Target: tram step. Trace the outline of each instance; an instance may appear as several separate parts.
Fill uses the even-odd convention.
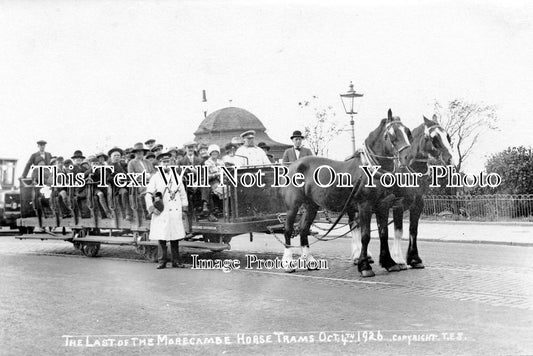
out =
[[[214,251],[221,251],[230,249],[230,244],[195,241],[185,241],[181,240],[179,244],[180,247],[206,249]],[[138,241],[136,244],[146,246],[158,246],[158,241]]]
[[[87,236],[89,237],[74,238],[72,241],[76,242],[95,243],[124,246],[129,245],[135,245],[134,239],[132,237],[112,236],[114,237],[102,236]]]
[[[21,240],[32,240],[30,239],[39,240],[58,240],[63,241],[70,240],[72,239],[72,235],[65,235],[57,234],[57,235],[42,233],[37,233],[33,234],[28,234],[16,236],[14,237]]]

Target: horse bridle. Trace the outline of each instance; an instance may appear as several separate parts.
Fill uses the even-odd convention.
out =
[[[397,171],[397,168],[402,168],[401,162],[399,157],[401,152],[411,146],[409,142],[397,150],[396,146],[392,142],[390,135],[390,131],[391,126],[396,125],[401,125],[405,127],[399,120],[394,120],[386,124],[385,128],[384,139],[390,141],[395,153],[394,156],[385,156],[379,155],[373,152],[370,148],[365,139],[364,146],[364,152],[366,157],[370,164],[376,166],[380,164],[373,158],[379,158],[391,160],[394,162],[394,167],[393,172]]]
[[[427,168],[426,172],[422,174],[424,176],[429,175],[429,164],[428,166],[429,158],[431,157],[435,159],[440,161],[443,165],[445,163],[442,159],[442,151],[440,154],[438,158],[433,156],[428,151],[427,153],[427,158],[416,158],[411,161],[411,162],[415,162],[426,163]],[[444,129],[438,124],[436,124],[429,127],[428,126],[428,131],[430,139],[435,136],[432,136],[433,132],[439,128],[443,130],[444,132]],[[410,166],[409,163],[405,168],[408,172],[413,174],[418,172],[414,171]]]

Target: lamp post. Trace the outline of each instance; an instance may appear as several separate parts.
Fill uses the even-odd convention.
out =
[[[355,155],[355,149],[356,151],[355,142],[354,120],[353,116],[357,113],[357,109],[356,105],[360,104],[358,99],[356,102],[356,98],[359,98],[363,96],[363,94],[356,93],[353,87],[352,81],[350,82],[349,89],[346,94],[340,94],[341,100],[343,104],[344,109],[347,115],[350,115],[351,119],[350,121],[351,129],[352,148]]]
[[[202,104],[203,108],[204,118],[206,118],[207,114],[207,103],[206,94],[206,90],[203,90],[203,95]]]

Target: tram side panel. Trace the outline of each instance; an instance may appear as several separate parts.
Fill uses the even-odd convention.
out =
[[[274,180],[273,167],[268,167],[250,168],[239,169],[239,174],[240,178],[238,186],[236,188],[236,219],[257,219],[273,217],[280,213],[285,213],[286,207],[281,192],[281,188],[277,187],[273,187]],[[255,176],[260,171],[262,178],[263,188],[256,184],[248,187],[240,183],[243,182],[243,176]]]

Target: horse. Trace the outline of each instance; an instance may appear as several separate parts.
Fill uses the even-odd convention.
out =
[[[418,224],[424,205],[423,196],[427,190],[429,183],[429,168],[428,163],[430,160],[439,161],[445,165],[453,165],[453,156],[450,136],[436,121],[436,114],[431,120],[423,117],[424,123],[414,129],[412,133],[413,137],[411,146],[407,151],[409,164],[404,168],[410,173],[418,173],[422,174],[420,181],[419,187],[412,187],[396,188],[394,194],[398,198],[392,205],[395,234],[394,235],[394,242],[392,251],[393,259],[398,262],[401,269],[407,269],[407,264],[414,268],[424,268],[424,264],[419,256],[417,246]],[[401,251],[400,242],[403,235],[403,212],[407,210],[410,212],[409,221],[409,244],[405,261]]]
[[[411,137],[411,145],[406,152],[408,156],[408,164],[400,168],[407,173],[413,174],[420,173],[419,187],[401,187],[395,186],[389,190],[394,200],[392,204],[395,233],[392,251],[392,259],[397,262],[400,269],[405,270],[409,264],[414,269],[425,268],[419,256],[417,246],[418,222],[424,205],[423,196],[429,184],[428,179],[429,172],[428,165],[428,160],[440,161],[446,165],[453,164],[453,157],[450,137],[446,132],[436,121],[435,114],[432,121],[423,116],[424,123],[414,129]],[[406,209],[410,211],[410,236],[406,262],[401,251],[400,241],[403,235],[403,213]],[[351,257],[356,265],[358,264],[358,255],[360,254],[362,241],[359,228],[355,227],[352,231],[352,252]],[[378,221],[378,228],[380,232],[380,240],[382,233],[388,234],[386,220]],[[383,211],[376,212],[376,216],[388,217],[389,207],[382,206]],[[384,157],[377,157],[374,159],[382,162],[373,162],[373,164],[383,164]],[[369,160],[373,158],[371,152],[365,153]]]
[[[299,208],[304,205],[305,211],[300,220],[299,229],[301,250],[301,258],[307,262],[315,260],[309,251],[308,235],[319,208],[323,208],[334,212],[345,211],[348,215],[349,221],[354,224],[356,212],[369,209],[384,210],[378,205],[383,204],[389,209],[391,205],[385,202],[386,190],[375,181],[376,187],[367,187],[369,180],[360,166],[368,163],[361,155],[357,154],[347,161],[337,161],[322,157],[309,156],[298,160],[289,166],[289,176],[300,175],[302,185],[289,185],[281,190],[287,209],[284,234],[285,238],[285,248],[282,261],[288,272],[293,272],[294,268],[290,267],[293,260],[291,248],[291,239],[294,232],[294,224]],[[408,164],[406,152],[410,145],[408,128],[404,126],[399,117],[394,117],[389,109],[387,118],[382,120],[377,128],[371,132],[365,141],[366,149],[381,157],[396,157],[396,161],[401,167]],[[370,237],[370,218],[366,219],[366,213],[361,221],[363,246],[358,262],[358,268],[364,277],[373,275],[367,255],[367,248]],[[388,252],[388,244],[386,240],[381,240],[381,244],[385,253],[380,254],[380,264],[388,270],[400,270]],[[341,175],[349,177],[351,184],[323,184]]]

